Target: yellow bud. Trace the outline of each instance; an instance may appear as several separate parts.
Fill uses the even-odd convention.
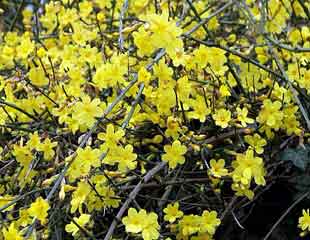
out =
[[[235,34],[231,34],[228,36],[228,40],[227,38],[228,42],[230,42],[231,43],[236,41],[236,35]]]
[[[141,166],[141,173],[144,174],[146,173],[146,170],[144,166],[144,163],[142,161]]]
[[[131,26],[124,28],[122,32],[126,34],[130,33],[139,28],[142,24],[143,23],[139,23],[135,24]]]
[[[188,140],[189,138],[190,137],[184,135],[182,136],[178,139],[182,142],[184,142]]]
[[[132,144],[132,145],[136,147],[140,147],[141,146],[141,142],[137,142],[139,141],[135,142]]]
[[[37,52],[38,57],[41,58],[45,56],[46,54],[46,50],[45,52],[44,48],[40,47],[42,48],[39,48],[39,50]]]
[[[193,136],[194,134],[194,132],[192,131],[190,131],[186,134],[189,136]]]
[[[67,192],[76,190],[76,187],[69,185],[65,184],[64,187],[64,191]]]
[[[117,171],[106,171],[107,176],[112,177],[118,177],[122,176],[122,173]]]
[[[224,149],[225,153],[232,155],[237,155],[238,153],[234,151],[226,149],[225,150]]]
[[[150,151],[155,152],[159,151],[157,150],[159,149],[154,146],[150,145],[149,147]]]
[[[221,189],[219,188],[217,188],[213,190],[217,193],[221,193]]]
[[[195,140],[200,141],[205,139],[206,137],[206,135],[204,134],[198,134],[200,135],[195,135],[193,136]]]
[[[225,39],[221,39],[223,40],[220,40],[220,45],[224,46],[228,45],[225,43],[227,43]]]
[[[211,144],[207,144],[207,148],[209,149],[213,149],[213,145]]]
[[[148,138],[142,140],[142,145],[149,145],[147,144],[152,143],[152,140],[150,139],[146,139]]]
[[[195,152],[199,152],[200,150],[200,146],[196,144],[191,144],[191,146]]]
[[[157,156],[155,154],[151,154],[147,156],[149,157],[146,158],[147,161],[151,161]]]
[[[262,101],[268,98],[266,95],[260,95],[262,96],[258,96],[257,99],[260,101]]]
[[[103,12],[101,12],[97,14],[97,18],[99,22],[101,22],[105,20],[105,16]]]
[[[64,200],[65,196],[64,184],[63,186],[62,184],[59,194],[59,198],[60,200]]]
[[[55,181],[58,176],[58,175],[59,174],[55,175],[48,179],[46,179],[42,182],[42,186],[48,186]],[[50,169],[51,169],[50,167],[47,171]]]
[[[184,126],[181,126],[182,131],[186,132],[187,130],[188,132],[188,127],[183,125]]]
[[[152,142],[158,144],[162,142],[163,140],[163,136],[161,135],[157,135],[153,137]]]
[[[245,134],[251,134],[253,131],[253,129],[249,128],[247,128],[244,130]]]

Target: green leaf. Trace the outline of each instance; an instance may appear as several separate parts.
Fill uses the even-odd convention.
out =
[[[309,190],[310,186],[310,176],[307,174],[301,174],[303,175],[296,176],[289,180],[290,183],[293,183],[293,185],[299,192],[303,193],[307,190]]]
[[[283,151],[280,155],[280,159],[283,161],[290,161],[294,164],[293,165],[302,170],[305,171],[307,167],[308,163],[310,163],[310,156],[309,158],[310,152],[310,147],[308,144],[305,148],[301,147],[293,148],[289,148]]]

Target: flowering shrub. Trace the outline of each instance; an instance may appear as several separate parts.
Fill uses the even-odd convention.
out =
[[[142,0],[67,0],[29,1],[1,1],[0,42],[0,125],[1,130],[0,189],[0,239],[114,239],[141,238],[145,240],[162,239],[226,239],[232,231],[242,231],[249,215],[246,207],[255,205],[257,199],[277,181],[288,174],[309,174],[306,157],[298,161],[292,154],[284,161],[278,155],[284,149],[296,147],[306,149],[309,135],[310,53],[309,2],[301,0],[272,0],[268,1],[242,0],[219,1],[207,0],[160,0],[156,1]],[[293,207],[308,197],[307,191],[275,222],[264,233],[267,240]],[[298,224],[304,237],[310,230],[309,210],[304,210]]]

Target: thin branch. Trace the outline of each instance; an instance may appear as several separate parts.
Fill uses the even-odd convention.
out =
[[[143,91],[144,89],[144,83],[141,83],[140,87],[134,102],[133,101],[132,106],[129,113],[128,114],[121,127],[124,129],[127,127],[134,113],[135,109],[139,102]]]
[[[309,192],[306,192],[295,201],[282,215],[272,227],[268,233],[267,233],[263,239],[263,240],[267,240],[271,235],[276,228],[289,213],[295,206],[309,195]]]
[[[133,79],[127,86],[118,96],[105,110],[103,114],[94,125],[84,136],[82,139],[80,144],[77,149],[85,147],[88,141],[91,136],[96,130],[100,122],[107,117],[107,116],[120,101],[124,98],[126,94],[129,90],[137,81],[138,75],[134,73],[133,78]],[[66,173],[76,158],[77,154],[76,150],[72,155],[72,158],[70,162],[66,165],[65,166],[59,175],[51,190],[48,194],[46,200],[49,201],[51,199],[61,183]],[[161,49],[152,62],[147,66],[147,70],[150,70],[155,63],[165,55],[165,50]],[[29,238],[32,232],[37,221],[34,221],[29,227],[26,235],[26,239]],[[102,154],[103,158],[104,158],[105,154]]]
[[[84,136],[78,148],[84,148],[92,134],[96,131],[97,127],[100,122],[100,119],[104,119],[113,109],[124,97],[130,88],[136,83],[137,79],[135,77],[127,86],[118,96],[108,107],[100,118],[94,125]],[[66,173],[76,158],[77,154],[77,150],[72,154],[72,158],[70,162],[66,165],[65,166],[59,175],[51,190],[48,194],[46,198],[47,201],[50,201],[56,191],[64,178]],[[34,221],[29,227],[26,235],[25,238],[28,239],[32,233],[37,222],[38,221]]]
[[[25,3],[25,0],[22,0],[18,8],[15,16],[14,17],[14,18],[9,27],[9,31],[13,31],[14,28],[18,18],[22,11],[23,7]]]
[[[47,188],[38,189],[28,192],[24,194],[13,199],[13,200],[6,204],[1,207],[0,208],[0,212],[2,212],[6,209],[23,199],[28,196],[38,192],[44,191],[50,189],[50,187],[45,187]]]
[[[220,8],[215,11],[206,18],[205,18],[202,20],[200,22],[187,32],[186,31],[185,35],[190,35],[198,30],[200,26],[204,25],[205,24],[209,21],[214,17],[222,12],[235,3],[235,1],[234,0],[230,0],[229,2],[224,5]]]
[[[123,29],[123,20],[125,15],[125,11],[126,12],[128,8],[128,4],[129,0],[125,0],[122,7],[119,20],[119,36],[118,41],[120,50],[123,52],[124,50],[124,46]]]
[[[21,108],[12,103],[7,102],[1,99],[0,100],[0,104],[2,104],[12,108],[26,115],[30,118],[36,121],[38,121],[38,119],[34,116],[31,114],[27,112]]]
[[[273,44],[280,48],[282,48],[286,50],[298,53],[303,52],[310,52],[310,48],[305,48],[297,46],[293,47],[289,45],[281,43],[277,40],[274,39],[266,34],[264,34],[264,37]]]
[[[201,22],[202,20],[199,14],[196,9],[191,0],[186,0],[186,1],[190,7],[190,8],[193,12],[198,21]],[[210,34],[205,24],[202,25],[202,26],[207,34],[210,36]]]
[[[154,168],[149,171],[148,172],[143,178],[135,187],[131,192],[128,197],[127,199],[119,210],[115,218],[109,228],[107,233],[104,238],[104,240],[110,240],[116,227],[118,222],[119,222],[130,204],[135,198],[140,191],[143,183],[147,183],[154,175],[166,166],[166,162],[159,162]]]
[[[280,74],[276,72],[262,64],[251,58],[246,56],[243,54],[237,51],[227,47],[217,44],[213,42],[209,42],[198,39],[188,35],[186,34],[181,35],[186,38],[190,39],[206,46],[213,47],[215,47],[226,51],[227,52],[239,57],[244,60],[251,63],[259,68],[263,69],[264,70],[269,73],[270,73],[279,78],[284,80],[284,77]]]
[[[271,53],[271,54],[275,60],[278,67],[280,71],[284,77],[295,100],[295,101],[299,107],[300,110],[306,122],[308,130],[310,131],[310,122],[308,114],[302,104],[299,98],[297,93],[287,75],[282,65],[279,60],[279,57],[277,56],[270,43],[269,44],[269,50]]]

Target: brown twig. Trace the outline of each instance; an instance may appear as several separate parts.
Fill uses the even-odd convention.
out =
[[[127,209],[132,201],[134,200],[136,196],[140,191],[143,183],[147,183],[153,176],[163,168],[166,166],[166,162],[159,162],[154,168],[149,171],[148,172],[143,178],[135,187],[131,192],[128,197],[126,201],[124,202],[122,206],[119,210],[115,218],[109,228],[107,233],[104,238],[104,240],[110,240],[116,227],[118,222],[119,222]]]
[[[188,36],[195,32],[199,29],[199,27],[205,24],[209,21],[214,17],[221,13],[222,12],[235,3],[235,1],[233,0],[231,0],[224,5],[215,11],[206,18],[205,18],[202,20],[200,22],[187,32],[186,31],[185,35],[189,35]]]
[[[268,232],[263,239],[263,240],[267,240],[271,235],[276,228],[289,213],[295,206],[309,195],[309,191],[305,193],[301,196],[286,210]]]
[[[22,0],[18,8],[15,16],[14,17],[14,18],[9,27],[9,31],[13,31],[14,28],[18,18],[24,6],[25,2],[25,0]]]

